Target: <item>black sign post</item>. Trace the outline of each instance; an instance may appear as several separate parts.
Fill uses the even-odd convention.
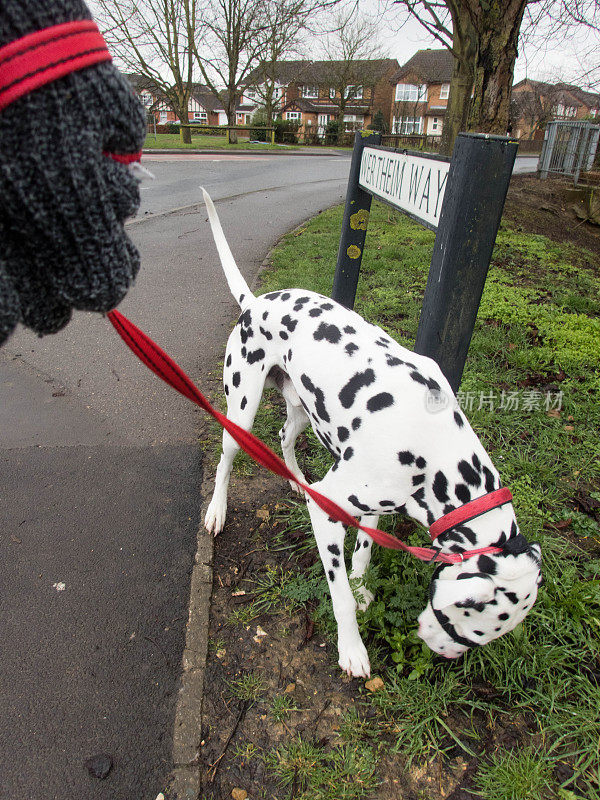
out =
[[[377,132],[356,131],[355,140],[348,182],[346,200],[337,263],[332,292],[332,298],[348,308],[352,308],[354,304],[372,198],[371,194],[363,190],[359,185],[359,176],[363,151],[366,145],[378,145],[381,140],[381,134]]]
[[[460,384],[512,172],[518,145],[505,137],[462,133],[457,136],[449,173],[415,344],[415,352],[435,359],[455,392]]]
[[[422,224],[437,231],[432,258],[415,345],[415,352],[435,359],[456,392],[459,386],[499,225],[518,146],[507,137],[480,134],[462,133],[457,136],[452,161],[427,154],[378,146],[379,134],[368,135],[361,131],[356,135],[332,297],[349,308],[353,307],[366,234],[372,195],[408,214]]]

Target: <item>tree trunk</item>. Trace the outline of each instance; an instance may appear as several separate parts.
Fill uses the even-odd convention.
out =
[[[469,117],[469,130],[494,134],[506,135],[510,117],[510,103],[515,63],[518,53],[518,44],[519,30],[527,0],[513,0],[506,4],[490,3],[488,12],[482,18],[479,30],[480,41],[474,79],[474,96]]]
[[[504,3],[475,0],[445,0],[452,15],[453,31],[453,43],[452,48],[455,58],[448,105],[442,135],[440,152],[451,156],[455,137],[461,130],[506,135],[510,116],[510,101],[520,26],[527,0],[509,0]]]
[[[191,144],[192,140],[190,127],[180,127],[180,135],[182,143],[187,144]],[[189,122],[187,111],[187,108],[185,111],[185,116],[182,118],[180,115],[180,120],[186,124],[190,123]]]

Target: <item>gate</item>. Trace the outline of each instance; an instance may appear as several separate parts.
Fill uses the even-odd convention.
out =
[[[600,133],[600,126],[590,122],[576,121],[568,122],[554,121],[547,124],[543,147],[538,167],[541,179],[547,179],[549,172],[573,177],[576,185],[581,172],[591,171],[594,160]]]

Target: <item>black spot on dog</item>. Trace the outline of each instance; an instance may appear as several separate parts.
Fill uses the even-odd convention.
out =
[[[297,324],[297,320],[292,320],[290,316],[286,314],[281,320],[282,324],[286,327],[289,332],[293,332]]]
[[[247,349],[246,347],[242,347],[241,350],[241,356],[245,358],[247,353]]]
[[[363,542],[363,548],[368,548],[370,545],[370,541],[367,539],[366,538]]]
[[[328,573],[328,577],[330,582],[334,582],[335,578],[335,574],[333,570],[329,570]]]
[[[322,322],[314,333],[313,338],[317,341],[321,341],[325,340],[333,344],[337,344],[340,341],[342,334],[339,328],[335,325]]]
[[[335,307],[330,303],[328,302],[320,305],[321,309],[325,310],[326,311],[331,310]]]
[[[383,337],[381,337],[375,341],[375,344],[379,346],[387,349],[391,343],[390,340]]]
[[[356,333],[356,330],[351,326],[349,325],[344,327],[344,332],[350,335]]]
[[[427,385],[427,381],[420,373],[416,371],[413,371],[409,373],[411,378],[412,379],[416,382],[417,382],[423,385]]]
[[[519,603],[517,596],[514,592],[506,591],[504,594],[511,603],[515,605]]]
[[[249,364],[253,364],[260,361],[265,358],[265,352],[261,347],[256,350],[248,353],[246,359]]]
[[[333,558],[331,563],[334,568],[339,568],[340,564],[339,560],[337,558]]]
[[[383,507],[391,507],[395,506],[395,501],[391,500],[382,500],[378,503]]]
[[[382,392],[370,398],[367,402],[367,409],[372,413],[382,410],[393,405],[394,403],[394,398],[389,392]]]
[[[443,472],[439,471],[435,475],[432,487],[436,499],[440,502],[445,502],[449,500],[449,497],[447,493],[448,487],[448,482],[446,477]]]
[[[302,298],[298,298],[295,302],[294,308],[293,310],[297,312],[301,310],[306,303],[309,302],[310,298],[308,297],[300,297]]]
[[[460,483],[455,485],[455,494],[458,500],[463,503],[468,503],[471,499],[471,494],[466,484]]]
[[[341,552],[340,549],[337,544],[332,544],[327,547],[328,551],[332,553],[333,555],[340,556]]]
[[[248,397],[244,396],[240,404],[240,407],[243,411],[244,410],[247,404],[247,398]]]
[[[455,422],[460,429],[464,426],[464,421],[461,415],[458,411],[454,411],[454,418]]]
[[[473,632],[475,635],[482,636],[484,635],[482,631],[476,630],[473,631]]]
[[[282,295],[281,297],[282,301],[286,301],[290,298],[290,294],[287,292],[283,294]]]
[[[271,301],[276,299],[280,297],[281,292],[274,292],[264,295],[264,299],[270,300]]]
[[[343,426],[339,426],[337,430],[337,434],[340,441],[344,442],[348,439],[349,435],[349,430]]]
[[[260,331],[263,336],[269,341],[273,340],[273,336],[271,332],[265,329],[261,326],[259,326]]]
[[[412,478],[412,482],[413,486],[417,486],[425,482],[425,476],[422,472],[421,474],[414,475]]]
[[[292,351],[290,348],[288,351],[288,361],[291,361],[292,359]]]
[[[473,454],[471,459],[474,467],[478,472],[482,472],[482,466],[480,460],[476,454]]]
[[[269,314],[269,312],[267,311],[265,311],[262,316],[263,321],[267,319]]]
[[[282,340],[286,340],[289,338],[287,333],[283,331],[281,331],[280,330],[279,335]]]
[[[355,431],[359,429],[361,425],[361,418],[357,417],[352,420],[352,429]]]
[[[314,308],[309,311],[309,316],[313,317],[317,317],[321,315],[323,311],[319,308]]]
[[[361,388],[371,385],[375,380],[375,374],[372,369],[368,369],[363,372],[356,373],[341,390],[338,396],[343,407],[347,409],[351,407],[356,399],[356,395]]]
[[[488,467],[484,466],[483,471],[485,478],[485,485],[486,491],[491,492],[496,488],[496,481],[494,475]]]
[[[224,391],[226,396],[230,395],[229,394],[229,387],[226,383],[224,386]]]
[[[360,510],[364,512],[369,512],[370,510],[369,506],[362,504],[355,495],[348,496],[348,501],[352,503],[356,507]]]
[[[435,518],[428,505],[425,499],[425,489],[422,487],[411,495],[414,498],[418,505],[426,511],[427,521],[430,526],[434,522]]]
[[[233,374],[232,379],[233,387],[238,388],[240,384],[241,378],[241,373],[238,371]]]
[[[416,467],[420,469],[424,469],[427,463],[425,459],[421,456],[418,456],[415,462]]]
[[[498,619],[503,621],[508,620],[510,615],[508,613],[504,612],[498,615]]]
[[[491,575],[495,575],[497,571],[497,564],[493,559],[486,555],[480,555],[477,562],[479,571]]]
[[[461,460],[458,465],[458,469],[466,483],[471,486],[477,487],[481,485],[481,479],[479,474],[466,460]]]
[[[307,375],[303,374],[301,377],[301,381],[303,385],[309,392],[315,396],[315,408],[319,417],[326,422],[330,422],[330,418],[325,406],[325,397],[323,391],[319,388],[315,386]]]
[[[346,353],[350,356],[352,356],[354,352],[358,350],[360,348],[354,343],[351,342],[345,345],[345,349]]]
[[[401,365],[405,363],[400,359],[388,353],[386,353],[386,361],[388,366],[394,366]]]
[[[232,360],[232,356],[233,355],[229,354],[226,361],[226,366],[229,367],[231,366]]]
[[[398,453],[398,457],[401,464],[406,465],[412,465],[415,460],[414,454],[409,451],[401,451]]]
[[[359,550],[360,548],[360,541],[357,539],[355,546],[355,552]]]
[[[351,459],[353,455],[353,448],[351,447],[347,447],[343,454],[343,459],[347,461]]]

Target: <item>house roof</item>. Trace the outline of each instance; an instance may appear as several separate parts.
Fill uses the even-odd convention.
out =
[[[530,87],[535,90],[541,95],[551,96],[557,101],[565,102],[567,95],[577,103],[588,108],[600,108],[600,94],[598,94],[586,91],[576,86],[560,82],[555,84],[527,79],[525,79],[514,85],[513,89],[517,89],[522,88],[526,89]]]
[[[337,67],[343,65],[345,61],[327,60],[317,61],[300,60],[296,61],[282,61],[276,62],[271,72],[277,82],[286,85],[290,83],[298,83],[308,85],[320,85],[330,83]],[[357,77],[357,81],[362,73],[379,80],[398,66],[397,59],[364,59],[353,62],[353,72]],[[250,72],[245,82],[246,87],[265,82],[265,66],[259,66]]]
[[[391,78],[392,83],[400,83],[403,77],[417,76],[422,83],[446,83],[450,82],[453,70],[454,58],[451,52],[445,48],[439,49],[427,49],[417,51]]]
[[[287,103],[281,111],[289,110],[292,106],[306,113],[338,113],[340,110],[339,104],[329,103],[314,103],[310,100],[305,98],[296,98]],[[369,110],[369,104],[361,104],[359,105],[350,103],[344,108],[344,113],[348,114],[353,113],[367,113]]]

